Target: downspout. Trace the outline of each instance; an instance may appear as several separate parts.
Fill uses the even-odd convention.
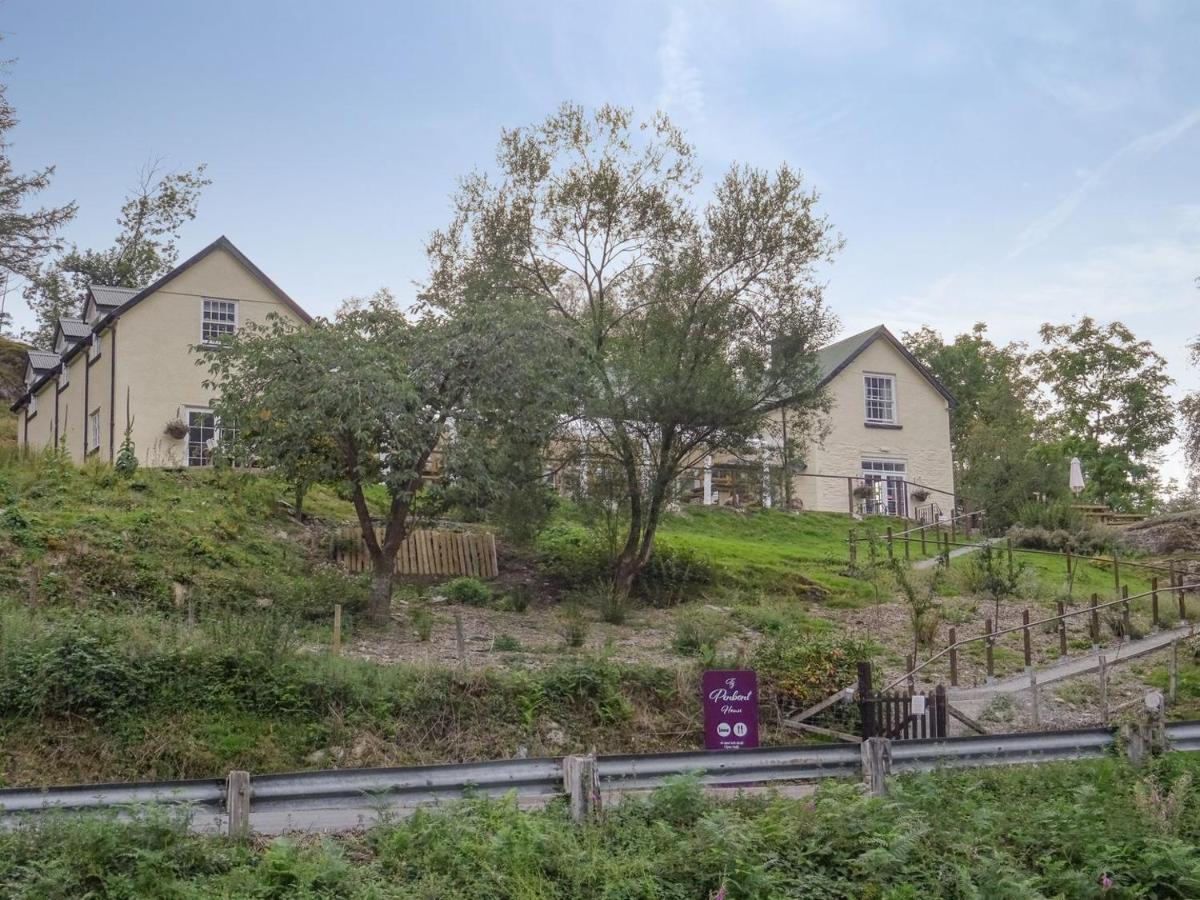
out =
[[[115,462],[115,408],[116,386],[115,374],[116,366],[117,332],[117,322],[114,318],[110,325],[111,336],[110,383],[110,395],[109,462]]]
[[[83,420],[83,454],[82,459],[86,460],[88,453],[88,442],[89,438],[88,431],[88,420],[89,416],[88,411],[90,403],[89,397],[90,377],[90,366],[87,357],[90,352],[90,347],[84,351],[85,358],[84,363],[84,372],[85,384],[84,389]]]
[[[54,410],[53,447],[57,450],[59,442],[59,386],[56,378],[52,384],[55,399]]]

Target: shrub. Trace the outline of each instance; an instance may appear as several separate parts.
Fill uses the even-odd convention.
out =
[[[578,648],[584,645],[590,628],[590,624],[585,617],[581,607],[575,603],[567,603],[562,609],[559,619],[559,631],[562,636],[567,647]]]
[[[497,652],[520,652],[522,648],[520,641],[514,636],[509,634],[503,633],[495,636],[493,643],[493,650]]]
[[[676,625],[676,631],[672,644],[673,650],[682,655],[714,655],[720,644],[731,631],[731,627],[726,617],[712,611],[698,610],[681,616]]]
[[[761,681],[760,691],[772,694],[788,707],[805,707],[824,699],[839,690],[855,684],[857,677],[857,663],[871,658],[873,645],[857,638],[796,632],[787,632],[763,642],[754,653],[753,662]]]
[[[501,603],[501,608],[511,612],[520,613],[526,612],[531,602],[531,588],[526,584],[521,583],[513,586],[504,596]]]
[[[434,618],[428,602],[421,597],[410,602],[408,609],[409,622],[417,639],[422,642],[426,642],[430,640],[434,623]]]
[[[1015,518],[1018,525],[1043,528],[1049,530],[1058,530],[1075,531],[1085,523],[1082,513],[1066,500],[1059,500],[1047,503],[1027,502],[1018,507]]]
[[[488,585],[477,578],[464,576],[456,578],[442,585],[440,590],[449,601],[474,606],[484,606],[491,600],[491,590]]]
[[[612,560],[607,548],[596,536],[581,526],[572,524],[559,524],[547,528],[538,536],[537,543],[540,567],[548,574],[572,584],[588,584],[611,574]]]
[[[1092,555],[1110,554],[1117,545],[1117,536],[1112,530],[1096,524],[1087,523],[1071,529],[1036,526],[1029,527],[1015,526],[1008,533],[1015,547],[1026,549],[1041,550],[1085,556]]]
[[[716,581],[716,570],[710,560],[688,547],[678,547],[658,542],[646,566],[639,575],[636,587],[654,606],[661,608],[674,606],[691,598],[689,594]]]

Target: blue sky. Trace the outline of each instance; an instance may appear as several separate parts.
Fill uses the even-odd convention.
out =
[[[312,312],[330,313],[341,299],[386,285],[405,298],[424,274],[423,242],[449,216],[448,198],[461,174],[490,164],[500,128],[534,122],[566,99],[666,110],[689,131],[711,179],[733,162],[797,165],[823,195],[823,208],[847,240],[845,250],[828,270],[828,299],[849,332],[883,321],[898,332],[927,323],[952,333],[983,319],[999,339],[1032,339],[1039,324],[1084,315],[1124,320],[1168,358],[1182,389],[1200,387],[1200,375],[1186,365],[1184,346],[1200,324],[1200,11],[1193,2],[869,3],[865,2],[667,3],[367,3],[6,0],[0,12],[11,97],[22,119],[11,151],[18,167],[59,166],[48,200],[76,199],[81,211],[68,236],[84,247],[109,243],[120,199],[148,158],[178,169],[204,160],[214,181],[182,243],[185,256],[223,232]],[[1179,475],[1183,463],[1174,447],[1166,471]]]

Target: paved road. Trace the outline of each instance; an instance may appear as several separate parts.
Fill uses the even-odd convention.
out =
[[[1005,538],[991,538],[975,546],[961,547],[955,549],[950,552],[949,556],[952,560],[975,552],[986,544],[993,545],[1003,542]],[[911,566],[915,570],[923,570],[932,568],[938,564],[940,557],[936,556],[930,558],[917,561]]]

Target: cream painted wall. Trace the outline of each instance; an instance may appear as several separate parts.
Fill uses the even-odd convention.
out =
[[[178,416],[185,420],[188,407],[207,408],[212,395],[201,385],[207,374],[190,347],[200,344],[203,298],[236,300],[238,325],[265,321],[269,313],[277,313],[299,323],[299,319],[269,288],[223,249],[215,250],[123,314],[117,322],[117,343],[115,433],[118,448],[123,437],[127,386],[134,420],[132,434],[140,464],[153,467],[186,465],[186,439],[173,439],[164,433],[165,424]]]
[[[902,460],[907,464],[906,479],[947,493],[930,497],[948,509],[954,488],[948,401],[885,339],[877,339],[828,384],[833,407],[827,419],[828,435],[809,455],[808,471],[827,475],[860,477],[863,457]],[[866,373],[895,375],[897,429],[866,426],[864,379]],[[815,505],[805,507],[840,512],[848,511],[848,489],[844,480],[801,478],[797,481],[817,481]]]

